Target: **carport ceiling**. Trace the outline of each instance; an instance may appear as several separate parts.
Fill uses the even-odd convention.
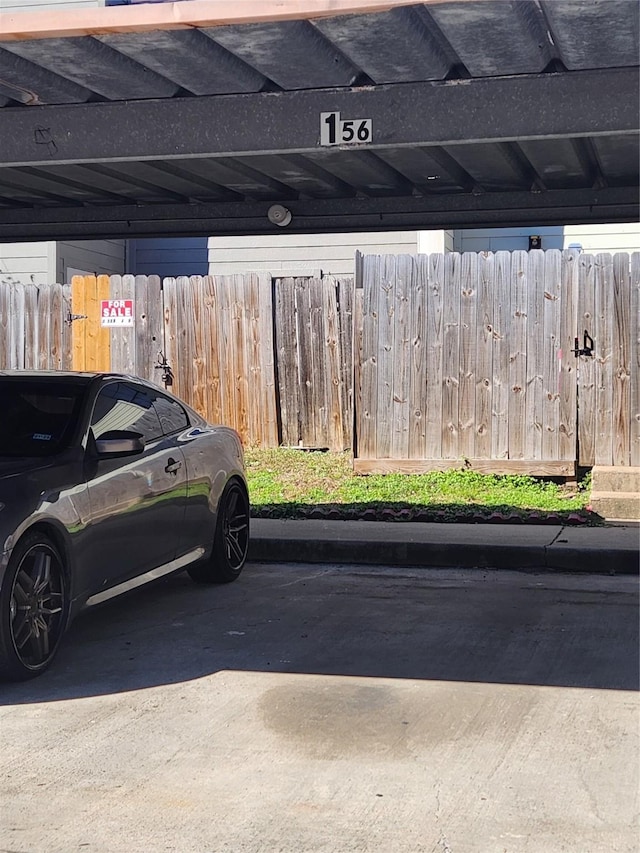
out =
[[[288,2],[189,0],[177,3],[1,15],[0,26],[0,240],[149,236],[165,234],[240,234],[629,221],[638,220],[639,138],[638,0],[408,0],[292,0]],[[283,229],[266,216],[273,204],[285,205],[293,217]]]

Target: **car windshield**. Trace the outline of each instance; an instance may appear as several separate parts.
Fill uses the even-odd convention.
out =
[[[50,456],[69,446],[77,422],[84,389],[80,384],[30,379],[18,380],[0,378],[0,457],[37,457]]]

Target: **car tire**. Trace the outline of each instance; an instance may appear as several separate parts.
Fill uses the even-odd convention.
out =
[[[190,576],[196,583],[211,584],[229,583],[236,580],[239,576],[246,560],[249,543],[249,533],[250,511],[248,495],[244,484],[237,480],[232,480],[227,485],[219,501],[213,549],[210,559],[194,565],[187,570]]]
[[[36,532],[25,535],[16,545],[11,556],[0,595],[0,679],[6,681],[23,681],[39,675],[47,669],[56,655],[67,624],[69,608],[69,583],[63,560],[56,546],[45,534]]]

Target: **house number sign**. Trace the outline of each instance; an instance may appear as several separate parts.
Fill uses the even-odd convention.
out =
[[[372,119],[354,119],[342,120],[339,112],[322,112],[320,116],[320,145],[325,146],[352,144],[366,144],[372,142]]]

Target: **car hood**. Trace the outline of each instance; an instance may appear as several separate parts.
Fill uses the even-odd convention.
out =
[[[52,460],[40,458],[32,457],[25,458],[21,457],[0,457],[0,481],[35,472],[39,470],[47,469],[51,469],[53,466]]]
[[[48,517],[59,515],[60,510],[58,506],[61,494],[68,494],[83,486],[82,459],[81,454],[69,452],[52,458],[0,458],[0,552],[9,550],[14,539],[29,521],[43,513]],[[69,516],[69,507],[65,505],[65,514]]]
[[[74,453],[67,453],[49,458],[26,458],[0,457],[0,500],[7,509],[11,506],[21,507],[17,513],[28,511],[42,499],[49,500],[63,489],[72,488],[82,482],[82,467],[79,455]]]

